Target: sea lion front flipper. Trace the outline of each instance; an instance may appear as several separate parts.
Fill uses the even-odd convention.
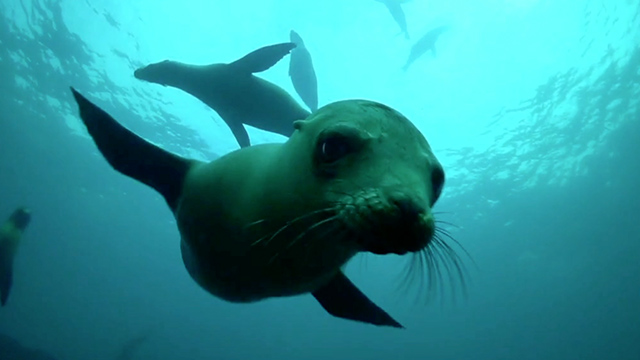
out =
[[[0,253],[0,305],[4,307],[8,299],[12,284],[13,277],[12,272],[12,262],[7,260],[5,255]]]
[[[290,53],[291,50],[296,47],[296,43],[288,42],[263,47],[254,51],[235,61],[229,65],[242,70],[248,73],[256,73],[264,71],[275,65],[280,60],[285,56]]]
[[[73,95],[79,107],[80,117],[97,146],[99,150],[112,167],[120,173],[137,180],[153,188],[163,196],[171,209],[175,211],[182,189],[185,176],[193,162],[166,151],[150,143],[119,124],[116,120],[71,87]]]
[[[242,123],[238,121],[225,121],[228,126],[232,132],[238,143],[241,148],[249,147],[251,145],[249,136],[246,129]]]
[[[408,31],[402,30],[396,34],[396,37],[402,35],[404,35],[405,39],[409,40],[410,38]]]
[[[325,310],[334,316],[338,317],[367,323],[375,325],[390,326],[398,328],[405,328],[369,299],[340,271],[329,283],[312,293],[312,294]]]

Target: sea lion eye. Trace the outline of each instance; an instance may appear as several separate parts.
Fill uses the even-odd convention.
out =
[[[433,197],[432,203],[435,203],[440,196],[442,191],[445,179],[445,174],[442,168],[438,166],[432,171],[431,178],[431,182],[433,189],[434,199]]]
[[[322,140],[319,144],[319,156],[320,160],[324,163],[332,163],[342,158],[351,151],[351,145],[346,137],[338,135],[333,135]]]

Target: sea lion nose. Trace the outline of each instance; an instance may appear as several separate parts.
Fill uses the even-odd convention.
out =
[[[399,199],[393,199],[392,201],[399,210],[400,212],[400,218],[410,223],[417,221],[421,216],[425,214],[426,210],[424,206],[419,205],[416,201],[406,198],[401,198]]]
[[[418,251],[426,246],[432,237],[434,232],[434,226],[433,217],[429,215],[426,207],[418,202],[410,198],[403,197],[394,199],[391,202],[398,208],[398,213],[394,241],[397,246],[398,253],[413,252]]]

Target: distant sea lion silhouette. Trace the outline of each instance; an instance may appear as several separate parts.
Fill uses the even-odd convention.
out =
[[[445,25],[434,28],[429,31],[424,35],[413,45],[411,49],[410,54],[405,64],[402,69],[406,71],[413,62],[430,50],[432,51],[434,56],[436,55],[436,51],[435,44],[439,37],[443,33],[449,29],[449,25]]]
[[[134,134],[72,88],[82,120],[99,150],[114,169],[153,188],[163,196],[174,215],[181,235],[181,247],[184,264],[191,277],[205,290],[222,299],[233,302],[253,302],[268,298],[311,293],[327,312],[335,316],[377,325],[403,327],[364,295],[340,270],[357,253],[393,254],[419,253],[432,262],[452,254],[434,233],[436,229],[431,209],[441,194],[445,176],[442,168],[425,138],[411,122],[395,110],[379,103],[362,100],[339,101],[322,107],[308,118],[294,123],[295,131],[286,143],[261,144],[237,150],[208,163],[184,158],[168,152]],[[439,258],[429,258],[435,252]]]
[[[190,65],[168,60],[146,66],[134,71],[134,76],[138,79],[180,89],[194,96],[216,111],[229,127],[241,148],[250,146],[250,140],[244,124],[289,137],[293,132],[293,121],[307,118],[309,112],[302,108],[284,89],[252,74],[267,70],[288,54],[295,47],[295,43],[281,43],[260,48],[229,64],[219,63],[207,65]]]
[[[304,43],[303,39],[294,30],[290,30],[290,41],[296,44],[296,47],[291,51],[290,60],[289,73],[294,87],[299,96],[312,112],[316,111],[318,107],[318,101],[317,80],[311,56]]]
[[[19,247],[21,237],[31,220],[31,212],[26,208],[22,207],[15,210],[6,222],[0,228],[0,305],[5,306],[8,300],[13,281],[13,265],[15,257]]]
[[[406,18],[404,11],[401,5],[410,1],[411,0],[374,0],[382,3],[387,7],[387,9],[400,28],[402,33],[404,34],[406,39],[410,38],[407,25]]]
[[[147,341],[151,334],[151,331],[146,331],[146,332],[131,338],[125,342],[122,346],[115,359],[116,360],[130,360],[134,359],[141,346]]]
[[[58,359],[45,351],[34,348],[27,347],[23,345],[15,339],[7,335],[0,333],[0,360],[56,360]]]

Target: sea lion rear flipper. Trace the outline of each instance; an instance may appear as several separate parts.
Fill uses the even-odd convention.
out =
[[[229,127],[241,148],[248,147],[250,146],[250,139],[246,129],[242,123],[238,121],[225,121]]]
[[[102,154],[112,167],[119,172],[143,183],[153,188],[163,196],[171,209],[175,211],[185,176],[193,162],[168,152],[150,143],[127,129],[121,125],[107,113],[91,102],[71,87],[73,95],[79,107],[80,116],[88,131]]]
[[[228,64],[248,73],[255,73],[265,71],[274,65],[285,56],[290,53],[291,50],[296,47],[296,43],[289,42],[287,43],[282,43],[263,47],[250,53],[230,64]]]
[[[398,328],[405,328],[369,299],[340,271],[329,283],[312,293],[317,300],[327,312],[334,316],[376,325],[390,326]]]
[[[3,259],[6,257],[0,254],[0,261],[3,261],[0,264],[0,305],[5,306],[9,296],[12,284],[13,275],[12,274],[12,264],[7,262],[7,259]]]

